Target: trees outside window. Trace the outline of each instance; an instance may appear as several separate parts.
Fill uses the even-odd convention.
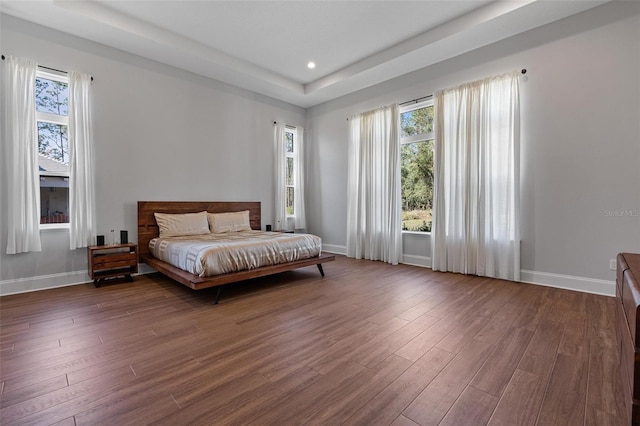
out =
[[[41,209],[40,224],[63,223],[69,223],[69,155],[68,132],[68,112],[69,102],[68,81],[67,77],[38,70],[36,77],[35,85],[36,107],[36,116],[38,135],[38,142],[40,181],[40,201]]]
[[[402,230],[407,231],[430,232],[432,220],[433,178],[433,141],[434,137],[433,128],[433,102],[429,100],[400,109],[401,135],[401,184],[402,206]]]

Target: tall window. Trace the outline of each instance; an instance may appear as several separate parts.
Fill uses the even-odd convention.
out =
[[[304,128],[289,126],[282,122],[274,121],[274,130],[275,157],[274,166],[275,170],[274,213],[274,230],[278,231],[285,230],[302,230],[306,228],[306,224],[304,200]]]
[[[69,98],[68,77],[38,70],[35,83],[36,111],[36,117],[38,133],[38,163],[40,178],[40,224],[69,223],[69,155],[68,132],[69,120],[68,116]]]
[[[294,199],[295,195],[295,178],[296,169],[294,153],[296,142],[295,128],[285,127],[285,146],[286,168],[285,182],[286,206],[286,216],[293,216],[295,213]]]
[[[401,134],[401,187],[402,209],[402,231],[431,232],[432,216],[433,176],[433,149],[434,131],[433,127],[434,121],[433,100],[423,102],[400,108]]]

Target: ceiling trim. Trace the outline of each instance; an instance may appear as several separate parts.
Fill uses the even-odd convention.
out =
[[[193,55],[234,71],[241,70],[246,74],[300,94],[304,93],[303,85],[255,64],[232,56],[206,45],[139,19],[118,12],[96,3],[84,0],[69,1],[61,0],[53,0],[54,5],[98,22],[156,43],[160,43],[189,53]]]
[[[424,32],[354,63],[340,70],[320,78],[304,86],[304,93],[309,94],[340,82],[384,63],[390,61],[459,33],[466,31],[478,25],[497,18],[538,0],[522,0],[524,1],[500,2],[494,2],[460,17],[451,20],[437,27]]]
[[[207,40],[199,41],[162,27],[150,21],[129,15],[110,7],[107,0],[99,2],[87,0],[48,0],[48,13],[58,15],[57,24],[48,22],[47,17],[37,13],[39,8],[29,5],[39,2],[0,1],[0,12],[43,25],[132,54],[247,90],[304,108],[309,108],[449,59],[614,0],[513,0],[484,3],[474,10],[395,44],[307,83],[287,77],[282,73],[254,63],[251,58],[243,59],[206,44]],[[64,27],[65,21],[74,24]]]

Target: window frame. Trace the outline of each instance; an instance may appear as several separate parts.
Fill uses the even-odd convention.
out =
[[[69,118],[68,113],[66,116],[45,112],[38,111],[37,106],[35,108],[35,114],[36,128],[38,122],[44,122],[59,125],[67,126],[67,130],[69,127]],[[36,78],[40,78],[48,80],[55,81],[69,85],[69,79],[67,74],[38,67],[36,71]],[[47,224],[39,223],[39,229],[42,230],[70,229],[70,222],[65,223],[51,223]],[[44,176],[59,177],[70,179],[70,174],[62,172],[47,172]],[[42,181],[43,173],[39,171],[39,180]],[[38,216],[40,217],[42,211],[38,211]],[[35,142],[39,145],[39,137]],[[67,198],[67,208],[69,208],[68,204],[69,200]],[[39,154],[39,146],[36,147]]]
[[[432,131],[409,136],[403,136],[400,132],[399,143],[401,149],[403,144],[404,145],[415,143],[424,142],[435,141],[435,133],[432,129]],[[398,107],[398,116],[400,131],[401,129],[402,114],[424,108],[431,106],[434,106],[434,101],[433,97],[430,97],[422,101],[407,105]],[[402,234],[431,235],[431,231],[421,231],[401,230]],[[435,122],[432,128],[433,130],[435,127]]]
[[[296,194],[295,183],[295,179],[297,171],[295,156],[296,147],[297,143],[296,138],[296,128],[292,126],[285,126],[285,139],[283,142],[285,143],[285,147],[284,151],[285,155],[285,198],[285,214],[287,218],[295,218],[295,200]],[[293,197],[292,214],[288,214],[287,203],[287,196],[290,187],[293,191]],[[292,145],[293,147],[292,152],[287,152],[286,145],[286,134],[289,133],[292,135]],[[292,169],[291,180],[291,184],[287,183],[286,175],[288,170],[288,158],[290,158],[293,165]]]

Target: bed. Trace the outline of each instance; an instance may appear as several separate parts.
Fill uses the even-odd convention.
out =
[[[151,241],[153,245],[159,245],[160,230],[156,220],[155,213],[168,214],[185,214],[201,212],[205,211],[209,213],[222,213],[248,211],[250,229],[243,232],[248,235],[261,235],[265,233],[255,232],[261,230],[261,202],[190,202],[138,201],[138,228],[139,260],[167,276],[194,290],[217,287],[215,302],[217,304],[225,285],[236,282],[304,267],[316,265],[320,273],[324,278],[323,263],[335,260],[335,256],[330,254],[322,253],[309,257],[298,258],[294,260],[285,260],[279,259],[278,263],[255,267],[249,264],[249,269],[243,269],[235,272],[215,271],[213,276],[210,272],[186,271],[154,256],[149,246]],[[274,237],[284,243],[288,234],[273,233]],[[301,234],[289,234],[295,238],[300,238]]]

